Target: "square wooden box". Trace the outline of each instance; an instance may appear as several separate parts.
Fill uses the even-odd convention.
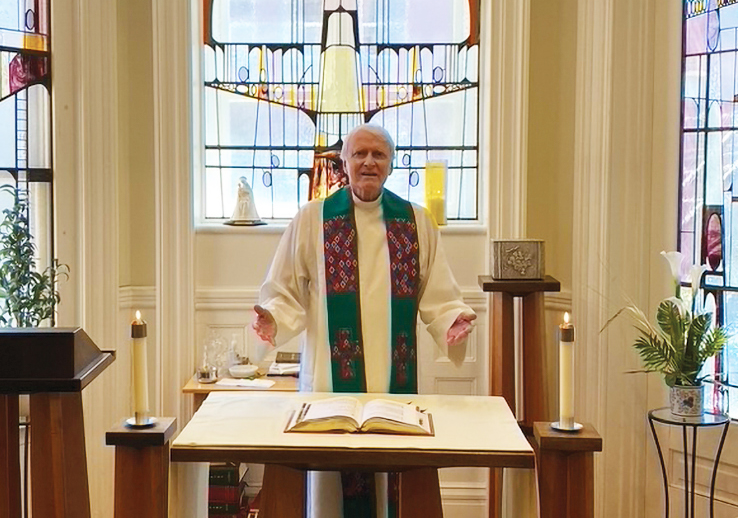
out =
[[[532,279],[542,279],[545,275],[544,266],[545,260],[544,241],[532,239],[523,239],[521,240],[492,240],[491,256],[492,260],[492,278],[499,280]]]

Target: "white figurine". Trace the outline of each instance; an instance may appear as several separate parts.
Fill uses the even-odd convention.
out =
[[[259,217],[256,209],[252,190],[246,178],[242,176],[239,180],[236,204],[231,219],[225,223],[233,225],[254,225],[263,224]]]

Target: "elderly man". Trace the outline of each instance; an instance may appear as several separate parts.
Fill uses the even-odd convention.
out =
[[[307,334],[301,361],[300,388],[307,391],[417,393],[417,353],[416,324],[418,314],[437,344],[452,346],[463,343],[470,332],[476,315],[462,300],[440,245],[438,229],[427,211],[400,198],[383,187],[391,171],[395,149],[389,134],[381,127],[366,124],[356,127],[346,136],[341,154],[350,184],[324,200],[315,200],[303,207],[283,235],[261,292],[254,329],[262,339],[279,346],[305,330]],[[339,500],[342,492],[344,518],[386,516],[387,496],[381,489],[373,496],[374,480],[360,474],[328,474],[310,474],[308,498],[312,516],[326,518],[342,516]],[[379,474],[379,489],[386,485]]]

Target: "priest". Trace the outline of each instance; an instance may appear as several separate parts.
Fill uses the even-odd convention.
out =
[[[350,184],[324,200],[313,200],[301,209],[284,233],[260,293],[260,304],[255,307],[257,317],[252,326],[261,339],[278,346],[306,330],[306,338],[301,359],[300,387],[301,391],[342,392],[417,393],[417,348],[416,325],[418,315],[437,344],[450,347],[464,343],[477,315],[463,302],[440,243],[438,229],[431,215],[423,208],[407,202],[383,187],[392,170],[395,147],[390,135],[379,126],[364,123],[346,134],[341,155]],[[386,492],[386,475],[369,476],[361,473],[310,473],[308,485],[308,507],[313,518],[369,518],[385,516],[396,503],[393,491]]]

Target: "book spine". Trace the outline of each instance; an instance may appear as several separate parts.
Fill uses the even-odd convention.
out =
[[[211,503],[215,503],[238,504],[240,500],[240,491],[239,486],[232,486],[210,485],[208,493],[208,501]]]
[[[239,482],[239,476],[238,467],[212,467],[211,465],[209,476],[209,485],[230,486],[236,486]]]
[[[238,504],[226,503],[215,503],[209,502],[208,507],[208,512],[211,517],[214,514],[238,514],[240,511],[240,507]]]

